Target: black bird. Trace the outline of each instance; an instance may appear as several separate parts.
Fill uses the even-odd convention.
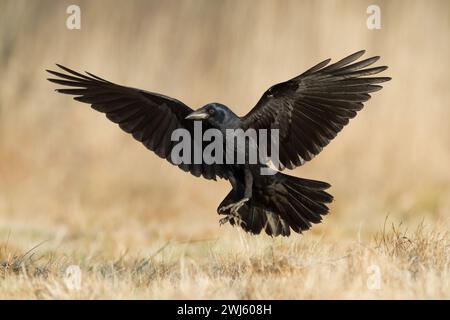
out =
[[[130,134],[159,156],[174,164],[170,153],[176,143],[170,139],[173,130],[183,128],[193,133],[195,120],[202,120],[203,130],[210,128],[223,129],[279,129],[279,171],[273,175],[261,175],[259,169],[267,164],[204,164],[184,163],[178,164],[179,168],[196,176],[214,180],[221,178],[231,181],[232,189],[219,206],[217,212],[225,217],[220,221],[240,226],[249,233],[258,234],[264,229],[267,234],[273,236],[289,236],[292,230],[299,233],[310,228],[312,223],[319,223],[328,211],[327,205],[334,198],[324,190],[330,187],[329,183],[290,176],[279,172],[286,168],[292,169],[310,160],[322,150],[363,107],[363,103],[370,99],[370,94],[383,88],[378,84],[388,81],[390,77],[368,77],[386,70],[386,66],[366,68],[378,60],[378,56],[356,62],[366,51],[359,51],[329,66],[330,59],[321,62],[295,78],[275,85],[266,91],[252,110],[245,116],[239,117],[227,107],[218,103],[210,103],[195,111],[180,101],[160,94],[115,84],[90,73],[82,74],[57,64],[66,73],[46,70],[56,77],[47,80],[70,88],[55,90],[61,93],[75,95],[75,100],[90,104],[92,108],[105,114],[108,119],[118,124],[122,130]]]

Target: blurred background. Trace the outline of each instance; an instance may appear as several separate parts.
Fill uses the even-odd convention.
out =
[[[161,160],[88,106],[56,93],[44,70],[60,63],[78,70],[86,70],[117,83],[142,88],[174,97],[195,108],[214,101],[224,103],[241,115],[245,114],[271,85],[293,77],[326,58],[336,60],[361,49],[368,50],[365,56],[382,55],[379,64],[390,67],[383,75],[392,77],[382,91],[375,93],[364,109],[318,157],[290,173],[298,176],[329,181],[335,200],[323,224],[314,227],[304,237],[320,236],[332,241],[368,237],[381,228],[387,215],[395,221],[429,221],[434,224],[447,224],[450,205],[450,110],[449,105],[450,1],[284,1],[219,1],[203,0],[151,1],[50,1],[0,0],[0,239],[11,238],[14,245],[27,247],[45,239],[76,248],[85,243],[94,244],[113,255],[125,248],[142,248],[156,239],[198,240],[215,238],[236,232],[229,225],[219,227],[216,209],[230,188],[227,181],[214,182],[196,178]],[[369,30],[366,25],[367,7],[375,3],[381,7],[381,30]],[[75,3],[81,7],[81,30],[66,29],[67,7]]]

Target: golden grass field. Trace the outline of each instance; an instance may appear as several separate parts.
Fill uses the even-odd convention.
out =
[[[195,299],[379,299],[450,299],[450,142],[449,109],[450,3],[446,1],[222,1],[216,0],[162,1],[77,1],[82,11],[82,30],[69,30],[65,27],[66,9],[71,1],[0,1],[0,299],[104,298]],[[367,103],[365,108],[317,158],[289,174],[330,182],[335,200],[325,221],[302,235],[274,239],[264,235],[250,236],[228,225],[219,227],[216,209],[230,188],[227,181],[213,182],[195,178],[158,158],[89,107],[54,92],[55,86],[48,82],[44,70],[58,63],[99,75],[117,83],[143,88],[175,97],[196,108],[213,101],[223,102],[244,115],[268,87],[301,73],[315,63],[330,57],[336,60],[361,49],[367,49],[367,55],[381,55],[391,81]],[[376,2],[382,9],[382,30],[367,30],[367,6]],[[66,267],[77,264],[82,272],[80,291],[67,286]],[[377,288],[370,285],[376,272],[380,281]]]

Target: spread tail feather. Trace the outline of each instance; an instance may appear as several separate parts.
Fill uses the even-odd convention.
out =
[[[328,208],[326,204],[332,202],[333,197],[325,191],[331,186],[325,182],[289,176],[278,172],[273,178],[272,182],[260,189],[254,189],[253,197],[239,209],[238,213],[239,217],[230,217],[229,222],[233,225],[238,225],[248,232],[254,234],[258,234],[264,229],[267,234],[273,236],[281,235],[286,236],[290,236],[290,229],[298,233],[309,229],[312,225],[322,221],[322,216],[328,214]],[[220,208],[236,200],[236,196],[232,190],[222,202],[219,207]],[[230,214],[230,212],[219,211],[219,214]]]

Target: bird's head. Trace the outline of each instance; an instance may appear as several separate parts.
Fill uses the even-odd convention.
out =
[[[206,121],[216,127],[220,127],[226,124],[237,116],[228,108],[224,105],[217,103],[210,103],[195,111],[189,114],[185,119]]]

